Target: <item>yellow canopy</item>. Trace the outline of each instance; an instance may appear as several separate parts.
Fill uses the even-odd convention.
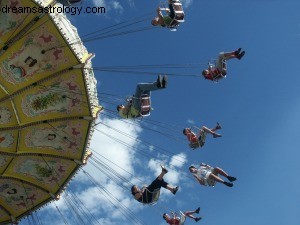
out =
[[[96,89],[96,81],[94,77],[90,60],[91,56],[81,42],[76,30],[70,23],[63,14],[53,14],[39,12],[33,13],[0,13],[0,175],[0,224],[7,224],[18,220],[24,216],[56,198],[82,164],[86,162],[88,145],[92,134],[92,128],[96,116],[101,108],[98,104]],[[16,7],[20,9],[48,6],[52,1],[44,0],[39,6],[35,0],[1,0],[0,7]]]

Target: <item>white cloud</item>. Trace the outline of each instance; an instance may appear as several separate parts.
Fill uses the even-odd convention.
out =
[[[195,124],[195,121],[191,119],[189,119],[188,118],[187,123],[191,124]]]
[[[193,0],[181,0],[182,3],[184,7],[188,8],[190,5],[191,7],[191,5],[193,2]]]
[[[93,4],[98,7],[105,7],[106,11],[114,10],[116,13],[121,14],[123,13],[124,9],[124,8],[119,1],[113,0],[93,0]]]
[[[161,171],[160,164],[164,164],[166,168],[167,168],[169,172],[165,175],[165,180],[173,186],[178,186],[181,181],[182,179],[183,181],[183,176],[181,176],[181,169],[187,161],[186,157],[187,157],[185,153],[182,153],[172,156],[169,163],[167,162],[163,163],[163,161],[159,159],[150,159],[148,163],[148,166],[150,170],[154,172],[155,176],[159,175]],[[170,193],[169,191],[166,192]]]
[[[128,2],[131,8],[134,8],[135,6],[134,0],[128,0]]]
[[[184,153],[180,153],[178,154],[173,156],[170,161],[170,164],[176,167],[180,168],[184,167],[183,166],[187,161],[187,155]]]
[[[138,126],[132,125],[123,120],[102,118],[97,122],[101,122],[97,126],[92,139],[91,148],[93,155],[89,160],[87,165],[82,168],[90,175],[100,187],[93,185],[86,174],[82,172],[78,174],[73,182],[75,186],[70,192],[76,194],[87,209],[98,219],[100,223],[110,225],[121,224],[125,221],[119,221],[123,217],[120,205],[122,205],[126,208],[133,209],[135,214],[142,209],[143,205],[134,200],[129,190],[131,185],[128,183],[139,184],[137,185],[142,186],[141,180],[146,182],[148,186],[161,172],[160,164],[164,164],[169,170],[164,179],[174,186],[180,185],[180,182],[184,180],[184,176],[182,176],[180,170],[186,162],[186,156],[183,152],[170,158],[165,157],[167,156],[158,155],[156,159],[150,159],[147,161],[140,162],[133,148],[140,147],[140,143],[137,139],[143,130]],[[105,170],[103,165],[99,165],[105,172],[114,170],[123,178],[129,181],[129,183],[118,181],[117,183],[113,181],[111,175],[108,177],[102,172],[92,165],[95,159],[99,159],[109,167]],[[161,202],[175,197],[167,190],[161,188]],[[69,210],[64,201],[55,202],[63,213],[67,213]],[[141,163],[138,168],[144,167],[142,171],[137,173],[136,166]],[[144,174],[148,177],[140,177],[141,172]],[[119,184],[123,183],[126,187],[125,189]],[[130,138],[129,136],[122,133],[130,134]],[[124,146],[121,142],[127,143]],[[148,147],[151,150],[153,146]],[[54,205],[51,210],[55,209]],[[105,189],[109,194],[105,193]],[[116,138],[116,140],[111,139]]]

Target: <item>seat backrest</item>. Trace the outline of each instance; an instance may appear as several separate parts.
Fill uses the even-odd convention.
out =
[[[171,2],[174,12],[175,16],[174,17],[170,23],[167,27],[173,29],[171,30],[176,31],[176,27],[179,26],[180,23],[184,22],[184,13],[182,5],[180,1],[178,0],[173,0],[172,3]],[[166,8],[161,8],[161,10],[165,11],[168,9]]]
[[[174,10],[175,15],[174,19],[175,19],[179,22],[184,22],[184,13],[182,5],[180,1],[176,2],[174,2],[173,1],[172,6]]]
[[[180,221],[179,225],[184,225],[184,223],[186,219],[185,213],[184,215],[181,211],[179,211],[180,215]]]
[[[144,94],[140,96],[142,97],[140,99],[141,105],[141,110],[140,112],[141,116],[148,116],[150,115],[151,107],[151,100],[149,95],[145,94]]]
[[[199,141],[195,142],[193,142],[189,143],[190,148],[195,149],[201,147],[202,147]]]
[[[144,203],[144,205],[152,205],[156,204],[159,199],[160,195],[160,188],[155,189],[153,192],[151,192],[147,189],[146,188],[147,193],[151,193],[152,194],[152,198],[151,202]]]

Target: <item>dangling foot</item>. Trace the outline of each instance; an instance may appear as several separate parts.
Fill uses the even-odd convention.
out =
[[[239,49],[237,50],[233,53],[237,56],[238,56],[241,50],[241,48],[237,48]]]
[[[164,75],[162,81],[162,87],[165,88],[166,88],[168,83],[168,79],[167,75]]]
[[[160,165],[162,169],[162,172],[166,173],[164,174],[168,173],[168,171],[165,167],[164,165]]]
[[[200,207],[198,207],[195,211],[195,213],[199,214],[200,210]]]
[[[213,138],[223,137],[222,136],[222,135],[215,133],[213,134]]]
[[[174,188],[173,189],[172,193],[175,195],[177,192],[179,188],[179,186],[178,186]]]
[[[239,60],[245,55],[245,51],[244,51],[240,53],[237,57]]]
[[[236,178],[231,176],[228,176],[227,179],[231,182],[236,181]]]
[[[233,183],[228,182],[224,182],[225,185],[229,187],[233,187]]]
[[[221,125],[217,122],[217,124],[215,128],[216,130],[221,129],[222,129]]]
[[[203,218],[201,217],[197,217],[196,219],[195,217],[195,222],[197,222]]]
[[[160,88],[162,87],[162,76],[160,75],[158,75],[157,82],[157,87]]]

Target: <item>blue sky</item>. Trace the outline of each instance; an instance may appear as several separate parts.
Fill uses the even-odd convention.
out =
[[[251,225],[255,224],[296,225],[300,224],[299,213],[300,186],[298,165],[300,160],[299,147],[300,106],[299,83],[300,16],[299,11],[300,1],[294,0],[279,1],[279,0],[244,1],[230,0],[194,0],[185,8],[186,16],[185,21],[175,33],[161,28],[89,42],[85,44],[89,51],[97,54],[92,63],[94,67],[113,66],[166,64],[199,64],[198,68],[188,68],[175,71],[170,69],[153,70],[153,75],[141,75],[95,71],[98,84],[99,100],[106,110],[99,120],[103,125],[98,125],[91,148],[103,155],[134,175],[129,175],[116,168],[126,179],[141,185],[137,178],[150,183],[158,173],[160,160],[167,165],[178,163],[178,170],[171,170],[166,176],[166,180],[180,185],[181,189],[175,196],[163,191],[160,203],[151,207],[141,205],[133,201],[130,193],[121,189],[89,164],[83,169],[90,173],[128,207],[146,224],[165,224],[161,215],[168,210],[191,210],[201,206],[202,225]],[[117,108],[109,103],[122,103],[122,101],[106,97],[108,93],[124,98],[133,93],[138,82],[154,81],[158,71],[166,73],[192,74],[197,76],[169,76],[169,86],[164,90],[152,93],[153,111],[149,119],[168,125],[164,131],[161,127],[147,124],[147,117],[142,124],[163,133],[156,133],[144,128],[131,125],[116,118],[110,111]],[[92,15],[68,16],[81,35],[124,21],[150,13],[154,16],[159,1],[114,1],[106,0],[97,2],[108,9],[105,15]],[[130,221],[124,221],[118,209],[114,208],[93,186],[89,186],[84,175],[81,173],[71,182],[70,189],[78,194],[102,224],[134,224]],[[188,175],[188,165],[202,162],[221,167],[238,179],[232,189],[218,183],[214,188],[201,186]],[[216,58],[219,52],[234,50],[241,46],[246,52],[245,57],[239,61],[234,59],[228,62],[228,77],[216,84],[205,80],[199,75],[209,59]],[[182,134],[182,129],[186,126],[214,126],[218,120],[222,125],[223,138],[215,139],[208,137],[204,149],[193,151],[189,149]],[[116,133],[105,125],[129,133],[133,137],[147,141],[171,152],[173,156],[163,156],[159,149],[147,148],[141,143]],[[144,158],[136,152],[132,151],[132,147],[152,153],[156,158]],[[57,214],[58,223],[64,224],[51,205],[43,211],[43,215]],[[127,143],[127,147],[120,144],[105,136],[103,132],[117,137]],[[150,26],[150,20],[131,27],[135,29],[141,27]],[[63,202],[57,202],[68,217],[72,221]],[[176,155],[187,161],[183,164],[173,159]],[[166,137],[167,132],[175,137],[180,141]],[[83,7],[92,4],[84,0]],[[20,224],[29,224],[28,219]],[[189,219],[185,224],[194,224]],[[113,116],[115,120],[106,116]]]

